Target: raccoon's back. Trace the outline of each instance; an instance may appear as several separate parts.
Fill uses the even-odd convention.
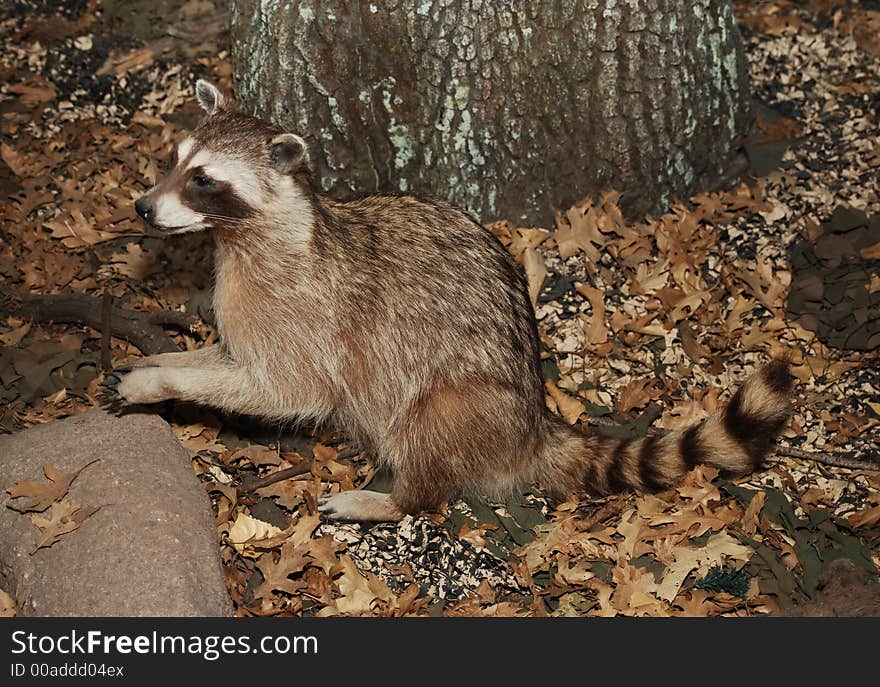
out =
[[[348,305],[343,321],[365,339],[376,341],[369,355],[390,356],[392,363],[426,376],[439,368],[454,370],[458,375],[511,385],[540,391],[537,329],[522,269],[493,235],[463,212],[441,202],[426,201],[410,196],[373,196],[361,200],[330,206],[338,228],[334,235],[341,252],[329,257],[341,271],[343,299]]]

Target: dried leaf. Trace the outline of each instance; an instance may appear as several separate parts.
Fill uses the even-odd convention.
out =
[[[13,347],[18,345],[31,329],[31,322],[26,322],[15,327],[10,331],[0,335],[0,342],[7,346]]]
[[[659,398],[663,394],[663,390],[654,388],[657,380],[654,378],[640,378],[632,381],[626,385],[619,395],[615,408],[619,414],[625,414],[634,409],[642,408],[650,402]]]
[[[20,96],[19,101],[26,107],[33,108],[46,103],[54,99],[57,94],[55,87],[51,83],[45,86],[37,87],[19,83],[10,85],[7,87],[9,91]]]
[[[61,537],[77,529],[89,517],[98,511],[101,507],[81,507],[64,497],[61,501],[52,503],[48,517],[35,513],[30,514],[32,523],[42,531],[31,552],[31,556],[42,548],[49,548],[61,539]]]
[[[553,400],[556,404],[557,408],[565,421],[569,424],[574,424],[585,411],[584,405],[578,400],[562,391],[550,378],[545,381],[545,387]]]
[[[681,321],[678,325],[679,336],[681,340],[683,349],[692,362],[697,363],[703,358],[707,358],[711,356],[711,352],[697,341],[696,336],[687,321]]]
[[[522,254],[522,262],[525,272],[527,278],[529,294],[532,305],[535,306],[543,288],[544,282],[548,274],[543,259],[537,251],[533,248],[529,247]]]
[[[742,295],[738,295],[728,316],[725,321],[725,327],[730,334],[742,327],[744,318],[756,307],[755,303],[746,298]]]
[[[758,491],[752,498],[743,516],[741,528],[746,535],[751,536],[755,534],[759,526],[759,516],[766,502],[767,494],[763,491]]]
[[[785,294],[791,281],[791,272],[781,269],[774,270],[770,261],[757,257],[755,267],[741,270],[737,275],[749,288],[750,293],[771,311],[783,307]]]
[[[360,573],[351,557],[347,555],[342,555],[339,560],[342,574],[337,583],[341,595],[334,600],[334,607],[327,606],[316,614],[321,617],[338,614],[350,616],[373,615],[374,603],[379,599],[389,601],[393,599],[393,595],[384,583],[372,574],[369,580]]]
[[[18,177],[22,179],[35,178],[45,174],[51,166],[51,161],[45,157],[34,153],[23,154],[3,141],[0,145],[0,156],[12,172]]]
[[[585,331],[587,342],[592,345],[600,345],[608,342],[608,333],[605,320],[604,291],[582,284],[577,284],[576,287],[577,292],[585,296],[589,300],[592,310],[591,315],[587,318],[587,324]]]
[[[18,605],[13,597],[4,590],[0,589],[0,617],[15,617],[18,613]]]
[[[635,295],[643,294],[652,295],[667,285],[668,280],[670,263],[668,259],[664,258],[656,262],[653,266],[649,267],[647,263],[643,262],[638,264],[635,277],[631,278],[633,286],[631,292]]]
[[[581,251],[585,252],[589,260],[594,263],[598,262],[601,257],[599,249],[605,245],[607,239],[598,228],[596,211],[588,204],[582,207],[575,206],[569,209],[565,214],[564,218],[559,216],[556,219],[556,231],[554,235],[560,256],[564,260]]]
[[[880,522],[880,505],[869,507],[848,516],[847,520],[851,526],[855,528],[872,526]]]
[[[148,276],[161,270],[161,265],[157,262],[155,251],[144,251],[140,245],[134,242],[126,245],[126,253],[114,253],[111,257],[111,266],[116,273],[132,279],[141,280]]]
[[[710,536],[704,547],[694,548],[684,545],[674,548],[675,562],[667,568],[659,585],[656,590],[657,597],[669,601],[673,600],[687,577],[692,571],[697,570],[704,574],[713,566],[720,566],[728,559],[744,563],[749,560],[753,552],[750,547],[742,545],[734,538],[726,533],[721,533]]]
[[[70,249],[81,249],[120,237],[120,233],[96,230],[80,210],[72,208],[67,215],[44,224],[52,233],[52,238],[59,239],[64,246]]]
[[[670,320],[675,323],[695,315],[700,308],[711,299],[711,294],[707,291],[700,291],[683,297],[676,303],[669,315]]]
[[[20,481],[5,488],[12,499],[25,499],[18,503],[8,505],[14,510],[21,513],[45,511],[53,502],[60,501],[65,496],[72,482],[86,468],[100,460],[96,458],[72,473],[66,473],[48,464],[43,465],[44,474],[50,481],[49,483],[27,480]]]
[[[278,591],[294,594],[301,590],[303,586],[303,582],[290,580],[289,576],[303,571],[312,560],[306,546],[288,541],[280,549],[278,560],[274,562],[272,554],[266,554],[259,557],[256,566],[263,575],[264,581],[254,592],[254,598],[264,598],[271,599],[273,592]]]
[[[234,522],[229,529],[227,540],[241,555],[256,558],[262,554],[253,544],[281,535],[282,531],[279,527],[258,519],[244,512],[239,512]]]
[[[611,599],[612,606],[625,615],[664,617],[671,614],[657,597],[658,586],[652,572],[630,565],[621,559],[613,570],[612,577],[615,584],[615,589]]]

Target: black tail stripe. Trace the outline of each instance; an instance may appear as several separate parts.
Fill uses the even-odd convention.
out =
[[[680,451],[686,467],[688,471],[692,469],[697,465],[704,462],[706,458],[704,449],[698,435],[700,425],[695,425],[683,433],[680,442]]]
[[[589,492],[599,493],[602,491],[600,486],[597,482],[598,472],[597,464],[591,462],[587,464],[583,480],[584,482],[584,486]]]
[[[785,418],[768,418],[748,413],[742,408],[743,398],[742,388],[733,397],[725,411],[724,418],[724,426],[729,436],[740,445],[755,466],[759,464],[775,442],[775,438],[785,421]]]
[[[761,369],[761,375],[764,382],[771,390],[783,396],[790,393],[793,382],[793,378],[789,370],[788,364],[783,361],[775,361]]]
[[[659,441],[658,436],[653,434],[647,436],[643,441],[640,448],[639,457],[639,473],[642,486],[645,491],[652,492],[661,491],[667,486],[662,474],[657,467],[657,448]]]
[[[609,493],[618,493],[627,490],[630,486],[627,481],[623,468],[623,458],[632,442],[631,438],[620,441],[613,452],[607,473],[606,490]]]
[[[600,470],[601,464],[594,460],[587,463],[583,481],[587,490],[596,494],[600,494],[604,492],[604,487],[600,479]],[[608,437],[602,436],[596,436],[597,443],[596,450],[600,455],[604,455],[609,449],[614,440]]]

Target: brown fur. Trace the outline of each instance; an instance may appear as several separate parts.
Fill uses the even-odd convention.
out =
[[[771,448],[788,415],[789,377],[782,362],[766,367],[743,385],[728,406],[688,432],[623,442],[587,434],[566,425],[546,409],[539,364],[537,327],[521,268],[493,236],[464,213],[444,203],[407,196],[375,196],[341,204],[315,193],[302,166],[280,173],[273,168],[272,139],[278,129],[223,108],[207,117],[194,134],[190,157],[206,150],[238,160],[260,181],[249,193],[260,193],[261,205],[250,205],[233,182],[215,192],[218,207],[246,204],[236,212],[203,221],[216,237],[215,311],[222,344],[208,354],[174,354],[151,359],[123,377],[118,390],[129,403],[179,398],[274,419],[333,420],[395,471],[392,497],[364,492],[341,494],[322,501],[321,510],[331,518],[390,519],[433,508],[462,489],[496,496],[536,481],[562,494],[586,489],[598,495],[627,489],[658,490],[673,484],[700,461],[738,472],[754,469]],[[175,193],[186,200],[188,173],[177,168],[147,196]],[[186,206],[208,214],[198,199]]]

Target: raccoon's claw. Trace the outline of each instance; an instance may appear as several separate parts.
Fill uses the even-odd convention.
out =
[[[99,385],[101,389],[99,397],[100,405],[103,409],[113,413],[118,413],[124,405],[124,401],[118,392],[118,385],[121,377],[111,372],[106,373],[103,380]]]
[[[123,376],[133,368],[129,365],[125,365],[111,370],[104,373],[104,378],[99,384],[101,391],[99,397],[101,407],[110,412],[118,414],[127,403],[123,397],[119,393],[118,388]]]
[[[335,519],[333,516],[334,514],[332,505],[330,503],[330,497],[322,497],[317,499],[317,509],[319,513],[328,519]]]

